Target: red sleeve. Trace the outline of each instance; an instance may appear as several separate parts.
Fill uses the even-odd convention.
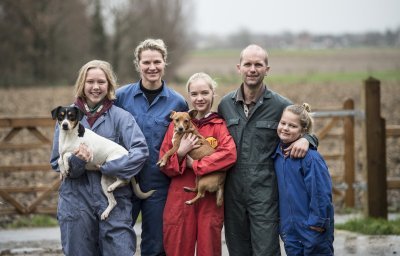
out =
[[[185,157],[182,161],[181,167],[179,164],[178,156],[176,152],[170,157],[165,166],[159,169],[168,176],[171,177],[179,175],[183,173],[186,167],[186,159]],[[174,125],[173,122],[171,122],[165,135],[160,149],[159,158],[161,158],[171,147],[172,149],[172,141]]]
[[[218,144],[216,150],[212,155],[201,158],[203,159],[193,161],[193,169],[196,175],[200,176],[216,171],[225,171],[235,164],[237,158],[236,147],[234,141],[229,132],[224,121],[221,123],[215,124],[215,127],[213,129],[213,137],[217,138]]]

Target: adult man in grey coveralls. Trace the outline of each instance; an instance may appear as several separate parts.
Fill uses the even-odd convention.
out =
[[[228,172],[225,187],[225,233],[228,250],[231,256],[244,256],[257,255],[261,256],[280,255],[279,232],[279,212],[277,183],[272,156],[279,142],[276,130],[283,110],[287,106],[292,104],[289,100],[267,88],[263,81],[269,70],[267,51],[256,45],[249,45],[241,52],[240,61],[237,68],[242,77],[243,83],[239,88],[223,97],[218,107],[218,112],[226,121],[229,130],[236,143],[238,156],[236,165]],[[315,148],[318,143],[317,138],[310,136],[305,136],[294,143],[293,147],[288,148],[287,152],[292,157],[304,157],[311,143]]]

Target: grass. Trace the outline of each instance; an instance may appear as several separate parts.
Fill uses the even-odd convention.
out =
[[[400,218],[394,220],[390,220],[371,218],[359,218],[357,219],[352,219],[342,224],[335,224],[336,229],[346,230],[363,234],[370,235],[400,235]]]
[[[304,74],[293,74],[277,75],[273,75],[269,76],[267,80],[272,84],[297,84],[301,83],[305,84],[308,83],[315,84],[319,84],[335,82],[358,82],[362,81],[371,76],[381,81],[400,81],[400,72],[393,70],[388,70],[384,71],[362,72],[335,72],[325,73],[319,72]]]
[[[400,72],[397,70],[387,70],[383,71],[361,72],[332,72],[328,73],[316,72],[310,72],[306,74],[289,74],[279,75],[271,74],[265,79],[266,83],[271,85],[278,84],[276,85],[283,84],[289,85],[304,84],[327,84],[340,82],[342,83],[353,82],[354,84],[358,84],[362,81],[369,77],[374,77],[382,82],[387,81],[400,81]],[[241,77],[237,75],[238,76],[231,76],[222,75],[215,78],[218,84],[241,84]]]
[[[384,52],[390,53],[394,51],[398,51],[398,48],[394,48],[388,47],[389,48],[379,47],[358,47],[354,48],[344,48],[322,49],[281,49],[275,48],[267,49],[269,55],[278,57],[281,56],[291,56],[289,57],[298,56],[304,57],[311,56],[333,56],[338,54],[361,53],[370,52],[378,54]],[[199,49],[189,52],[189,56],[196,57],[208,58],[223,57],[228,57],[239,58],[239,54],[244,49],[240,48],[215,48],[211,49]]]
[[[299,84],[320,84],[343,83],[359,83],[367,78],[371,76],[383,82],[388,81],[400,81],[400,74],[398,66],[390,68],[386,68],[378,66],[373,68],[365,65],[364,70],[352,69],[352,62],[346,61],[350,58],[358,58],[362,56],[366,57],[368,61],[373,61],[375,56],[398,56],[398,48],[344,48],[342,49],[272,49],[269,51],[271,56],[277,61],[287,62],[292,57],[297,59],[303,58],[308,62],[316,60],[320,61],[321,57],[332,58],[330,61],[340,63],[342,70],[323,71],[317,66],[312,67],[308,70],[303,69],[299,69],[292,72],[278,73],[271,71],[266,80],[268,84],[284,84],[288,85]],[[241,49],[202,49],[190,52],[189,55],[195,59],[205,59],[211,62],[215,59],[229,59],[238,60]],[[241,81],[240,77],[235,71],[234,73],[212,74],[219,84],[239,84]],[[184,83],[187,78],[185,74],[180,80]]]
[[[35,214],[26,216],[23,215],[16,218],[11,222],[5,225],[5,228],[10,229],[18,228],[35,227],[51,227],[58,226],[58,224],[57,220],[54,216],[39,214]]]

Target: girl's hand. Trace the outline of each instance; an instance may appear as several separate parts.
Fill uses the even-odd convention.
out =
[[[291,144],[290,146],[285,149],[284,150],[285,156],[288,156],[290,153],[290,157],[293,158],[303,158],[306,154],[309,148],[309,144],[308,140],[304,138],[301,138]]]
[[[314,226],[313,226],[308,227],[312,230],[316,231],[320,233],[322,233],[326,230],[325,229],[320,227]]]
[[[92,157],[92,153],[88,146],[86,144],[82,143],[81,143],[77,149],[75,149],[73,153],[79,158],[85,161],[85,162],[89,162],[90,161]]]
[[[191,134],[186,134],[182,137],[179,148],[178,147],[177,153],[179,158],[182,158],[189,152],[193,149],[200,147],[200,145],[196,145],[196,144],[198,140],[197,136],[190,133]]]

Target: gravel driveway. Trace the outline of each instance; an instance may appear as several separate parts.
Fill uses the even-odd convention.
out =
[[[29,255],[30,256],[54,256],[63,255],[61,250],[60,239],[60,233],[58,227],[52,228],[38,228],[26,229],[4,230],[0,230],[0,256],[10,255],[15,256]],[[400,255],[400,236],[369,236],[340,230],[336,230],[334,245],[336,255],[382,256],[391,255]],[[336,216],[336,222],[342,222],[349,218],[349,216]],[[138,243],[140,240],[141,229],[139,225],[135,225],[135,230],[138,237]],[[226,245],[223,239],[223,256],[228,256]],[[286,255],[283,249],[281,255]],[[140,256],[140,251],[136,253]]]

